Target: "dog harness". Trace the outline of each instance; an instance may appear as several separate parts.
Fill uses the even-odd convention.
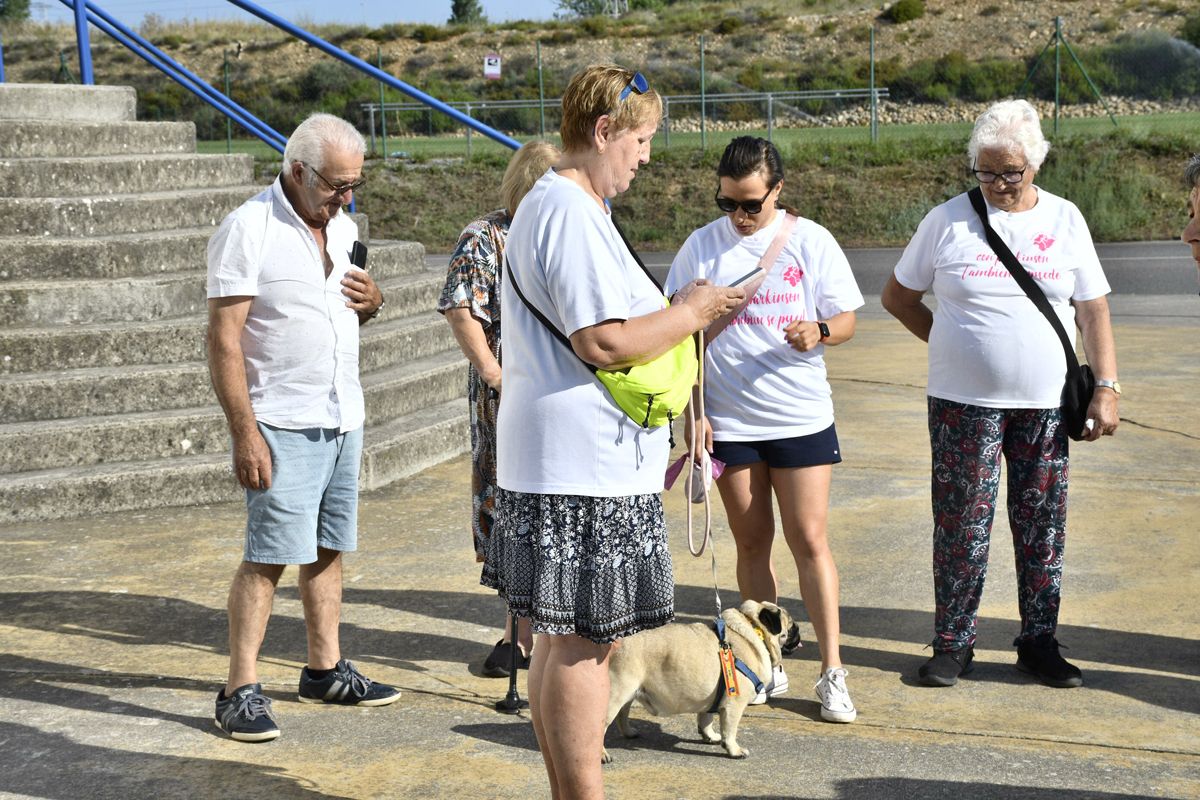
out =
[[[735,693],[736,689],[731,690],[726,681],[724,668],[721,668],[716,698],[708,713],[716,713],[725,695]],[[734,657],[735,668],[752,682],[756,693],[763,690],[764,684],[752,670],[739,658]],[[715,630],[721,649],[729,646],[725,638],[726,625],[721,617],[715,617]]]

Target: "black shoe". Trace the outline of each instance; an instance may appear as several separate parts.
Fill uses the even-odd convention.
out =
[[[797,623],[793,622],[787,632],[786,637],[781,645],[781,652],[785,655],[789,655],[802,646],[799,628]]]
[[[919,670],[919,677],[922,684],[929,686],[945,687],[955,685],[959,677],[970,673],[973,668],[973,647],[970,646],[959,650],[951,651],[937,651]]]
[[[307,666],[302,669],[299,686],[299,701],[307,703],[322,703],[367,706],[381,706],[396,702],[400,696],[400,691],[392,687],[372,681],[361,674],[349,660],[341,659],[325,678],[313,678]]]
[[[271,711],[271,700],[261,694],[261,684],[256,683],[244,685],[236,689],[230,697],[225,697],[223,689],[217,694],[214,723],[237,741],[256,742],[273,740],[281,734]]]
[[[1059,653],[1060,645],[1052,634],[1044,634],[1033,639],[1028,639],[1018,644],[1018,657],[1016,665],[1019,670],[1033,675],[1049,686],[1060,688],[1072,688],[1081,686],[1083,682],[1081,671],[1076,667],[1065,660]]]
[[[509,677],[512,656],[511,643],[500,640],[495,645],[483,664],[482,672],[486,677],[501,678]],[[528,671],[530,663],[530,655],[521,655],[518,648],[518,669]]]

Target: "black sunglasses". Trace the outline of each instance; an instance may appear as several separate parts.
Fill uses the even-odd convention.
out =
[[[720,195],[720,189],[718,189],[715,198],[716,204],[722,212],[729,213],[735,212],[740,206],[747,215],[756,215],[762,211],[763,205],[775,187],[771,187],[763,197],[759,200],[738,201]]]
[[[309,169],[337,195],[341,195],[350,192],[354,192],[359,190],[365,185],[366,181],[365,177],[359,179],[351,183],[339,185],[336,185],[327,179],[311,166],[306,164]]]
[[[624,102],[632,92],[641,95],[648,91],[648,80],[639,72],[635,72],[621,92],[618,98],[618,104]]]

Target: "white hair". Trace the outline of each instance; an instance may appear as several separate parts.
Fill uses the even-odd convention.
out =
[[[1200,187],[1200,154],[1193,154],[1185,168],[1184,177],[1187,184],[1188,188],[1193,188]]]
[[[1035,171],[1040,168],[1050,147],[1043,134],[1037,110],[1026,100],[1010,100],[994,103],[977,118],[967,147],[972,168],[976,164],[979,153],[984,150],[996,148],[1005,150],[1018,149],[1023,153],[1028,165]]]
[[[314,113],[305,119],[293,132],[285,146],[283,168],[285,172],[290,172],[293,163],[301,162],[318,171],[323,167],[327,149],[342,152],[366,154],[366,143],[363,137],[351,124],[340,118],[326,113]]]

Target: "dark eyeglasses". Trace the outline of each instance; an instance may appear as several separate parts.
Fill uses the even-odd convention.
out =
[[[1007,184],[1015,184],[1020,182],[1028,168],[1028,165],[1019,171],[1009,171],[998,173],[975,169],[969,170],[979,183],[988,184],[995,182],[998,179]]]
[[[366,181],[365,177],[359,179],[351,183],[339,185],[334,184],[323,176],[314,168],[310,165],[306,165],[313,173],[333,191],[335,195],[341,195],[350,192],[354,192],[359,190],[365,185]]]
[[[762,211],[763,205],[775,187],[771,187],[763,197],[759,200],[738,201],[720,195],[720,191],[718,188],[715,198],[716,203],[720,210],[726,213],[734,213],[739,207],[743,209],[746,214],[755,215]]]
[[[621,92],[618,98],[618,104],[622,103],[628,98],[631,93],[635,93],[641,95],[648,91],[648,80],[639,72],[635,72],[625,87]]]

